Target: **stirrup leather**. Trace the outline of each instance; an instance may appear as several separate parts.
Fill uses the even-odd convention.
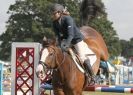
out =
[[[68,52],[76,65],[81,72],[84,73],[85,73],[85,70],[84,70],[81,62],[79,57],[77,56],[76,55],[71,48],[69,48]]]

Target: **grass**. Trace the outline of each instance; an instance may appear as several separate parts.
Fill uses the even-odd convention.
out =
[[[133,93],[117,93],[105,92],[83,92],[83,95],[133,95]]]
[[[92,92],[88,91],[90,92],[84,91],[82,95],[133,95],[133,93],[117,93],[111,92],[113,93],[109,92]],[[49,91],[45,92],[50,95],[50,92]],[[53,94],[52,93],[52,95],[53,95]]]

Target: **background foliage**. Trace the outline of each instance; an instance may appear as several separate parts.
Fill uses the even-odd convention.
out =
[[[52,3],[58,3],[62,4],[67,7],[72,16],[75,20],[78,26],[80,26],[80,16],[79,16],[81,1],[79,0],[16,0],[15,4],[9,6],[8,14],[10,14],[10,16],[7,22],[7,28],[5,32],[0,36],[0,41],[1,39],[2,43],[0,46],[0,59],[5,60],[10,60],[11,50],[11,43],[14,42],[41,42],[44,35],[50,38],[54,36],[51,25],[51,18],[49,13],[49,9]],[[105,10],[105,7],[101,0],[94,0],[98,8],[96,15],[90,20],[89,20],[88,24],[102,34],[103,37],[107,45],[110,55],[111,56],[118,56],[121,52],[122,51],[122,54],[125,55],[127,50],[127,49],[132,51],[132,53],[127,56],[128,57],[132,55],[133,55],[133,40],[132,38],[130,42],[128,42],[120,41],[116,32],[112,26],[113,23],[108,20],[107,18],[107,14]],[[126,45],[124,44],[131,44],[127,47],[123,47]],[[121,45],[122,43],[122,47]]]

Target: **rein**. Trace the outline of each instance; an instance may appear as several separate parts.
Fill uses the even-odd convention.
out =
[[[53,60],[54,61],[51,63],[55,64],[53,62],[55,61],[55,62],[57,65],[57,67],[55,68],[48,68],[46,64],[43,62],[39,62],[39,65],[40,63],[43,67],[43,70],[46,76],[44,79],[43,81],[42,79],[42,83],[46,82],[46,81],[51,79],[52,78],[52,74],[53,70],[57,71],[62,65],[64,63],[65,59],[65,53],[63,51],[63,58],[60,63],[59,60],[58,62],[56,51],[53,47],[49,47],[52,48],[54,50],[54,54],[55,60]]]
[[[58,62],[56,51],[52,46],[48,46],[54,50],[55,60],[55,64],[56,62],[58,66],[56,66],[58,67],[54,69],[53,67],[52,70],[56,70],[57,71],[61,66],[64,62],[65,60],[65,53],[63,51],[63,58],[61,62]],[[53,61],[54,61],[54,60],[53,59]]]

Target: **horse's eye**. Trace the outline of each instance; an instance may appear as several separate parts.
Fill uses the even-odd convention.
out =
[[[52,56],[53,54],[54,53],[50,53],[49,56]]]

